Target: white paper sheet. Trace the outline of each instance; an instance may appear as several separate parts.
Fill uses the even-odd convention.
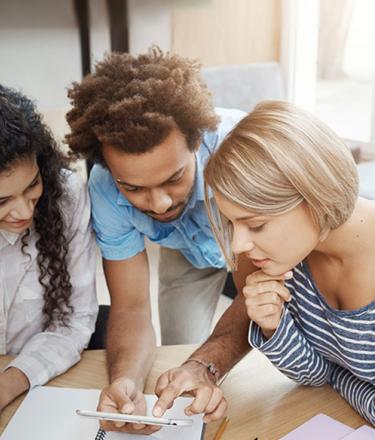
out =
[[[98,430],[99,425],[97,420],[86,419],[75,414],[76,409],[96,410],[100,390],[77,389],[50,387],[37,387],[30,391],[16,412],[1,436],[1,440],[90,440],[94,440]],[[163,427],[162,430],[150,436],[145,436],[116,433],[107,433],[106,440],[200,440],[203,427],[202,415],[189,417],[194,420],[193,427]],[[165,417],[186,418],[183,410],[188,404],[191,399],[187,398],[177,398],[174,407],[166,412]],[[152,405],[157,396],[147,395],[148,412],[151,416]]]

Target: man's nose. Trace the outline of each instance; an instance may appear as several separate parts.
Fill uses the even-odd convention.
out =
[[[149,210],[157,214],[162,214],[164,213],[172,206],[173,202],[172,198],[169,196],[167,192],[161,189],[152,189],[150,192],[150,208]]]

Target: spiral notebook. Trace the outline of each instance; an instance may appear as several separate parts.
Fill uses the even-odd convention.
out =
[[[156,440],[203,440],[204,425],[202,415],[188,417],[193,420],[193,427],[182,427],[178,426],[164,427],[156,433],[148,436],[113,432],[105,432],[100,429],[98,421],[84,418],[77,416],[75,410],[81,409],[95,410],[101,390],[61,388],[45,386],[36,388],[30,391],[23,401],[4,431],[1,440],[26,439],[31,440]],[[165,417],[174,418],[185,418],[184,409],[190,402],[191,398],[179,397],[175,402],[174,406],[166,412]],[[152,395],[146,395],[149,416],[157,396]]]

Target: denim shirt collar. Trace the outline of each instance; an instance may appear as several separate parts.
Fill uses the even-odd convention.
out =
[[[133,206],[120,191],[116,188],[118,192],[117,201],[116,201],[118,205],[123,206],[128,206],[132,207]]]

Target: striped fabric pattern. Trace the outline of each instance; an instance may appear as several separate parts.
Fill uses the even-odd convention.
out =
[[[276,367],[294,381],[304,385],[319,386],[328,383],[346,399],[350,405],[372,424],[375,423],[375,302],[354,311],[336,310],[327,303],[315,284],[306,263],[302,262],[293,271],[293,278],[285,283],[292,295],[291,303],[285,304],[281,322],[270,340],[265,339],[261,330],[255,323],[251,322],[249,332],[249,344],[263,352]]]

